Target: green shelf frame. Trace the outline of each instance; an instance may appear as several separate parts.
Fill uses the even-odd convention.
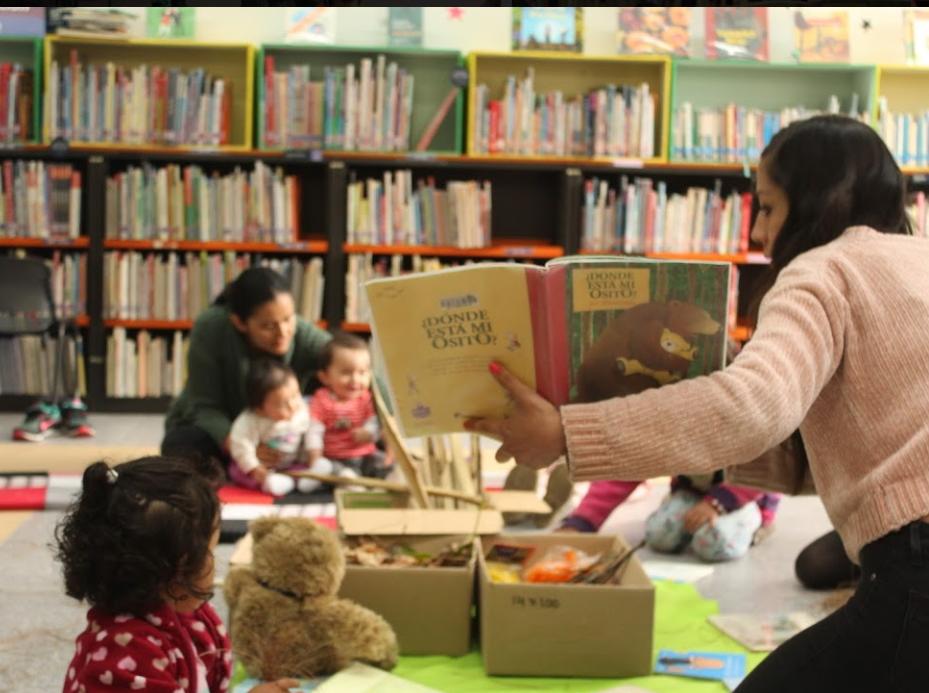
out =
[[[33,76],[33,94],[32,137],[22,142],[24,144],[39,144],[42,140],[42,129],[44,81],[44,37],[32,36],[0,35],[0,61],[18,62],[31,69]]]
[[[276,43],[261,45],[256,53],[255,76],[257,86],[255,147],[267,151],[276,149],[263,146],[261,135],[265,128],[265,115],[263,105],[265,98],[265,55],[273,54],[276,69],[283,70],[295,65],[310,65],[311,80],[320,77],[325,66],[341,67],[349,63],[357,63],[363,58],[375,58],[381,54],[414,76],[414,95],[410,143],[414,146],[433,117],[438,107],[452,87],[451,76],[453,70],[464,67],[463,56],[458,51],[408,47],[346,46],[315,46]],[[451,118],[447,115],[426,152],[439,155],[460,154],[463,150],[463,118],[466,87],[462,87],[452,108]]]

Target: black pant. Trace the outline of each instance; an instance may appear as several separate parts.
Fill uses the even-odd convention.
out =
[[[333,459],[332,462],[337,462],[350,467],[360,476],[378,478],[383,479],[390,473],[391,467],[385,464],[386,456],[381,450],[375,450],[375,452],[359,457],[340,459]]]
[[[167,432],[161,444],[161,455],[171,457],[175,457],[200,461],[212,458],[224,468],[228,467],[229,457],[216,442],[211,435],[197,426],[189,425],[176,428]]]
[[[786,642],[761,663],[737,689],[738,693],[796,693],[828,691],[890,693],[926,693],[929,689],[929,523],[915,522],[865,546],[861,553],[862,576],[855,594],[848,603],[833,614]]]

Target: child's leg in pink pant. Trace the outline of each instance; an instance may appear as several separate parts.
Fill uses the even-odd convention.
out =
[[[576,509],[563,522],[563,527],[569,527],[580,531],[597,532],[612,512],[631,495],[641,482],[635,481],[614,481],[592,481],[587,492]]]

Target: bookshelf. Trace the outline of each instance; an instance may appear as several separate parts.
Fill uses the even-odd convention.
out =
[[[31,36],[0,36],[0,61],[21,64],[25,70],[31,71],[32,77],[31,99],[32,103],[29,119],[31,131],[29,137],[20,139],[14,142],[13,146],[37,144],[41,141],[42,87],[44,67],[43,60],[43,38]],[[8,146],[5,142],[1,146]]]
[[[228,144],[212,145],[203,143],[202,148],[230,152],[250,148],[253,136],[253,78],[254,48],[251,44],[211,43],[188,40],[135,39],[121,40],[84,38],[50,35],[45,37],[45,75],[51,75],[52,62],[56,60],[59,66],[69,66],[74,54],[82,65],[101,65],[108,62],[127,68],[157,65],[169,69],[175,68],[186,72],[201,68],[210,76],[223,79],[230,96],[230,110],[228,126]],[[118,151],[124,146],[125,142],[111,142],[72,137],[71,145],[102,149],[113,148]],[[52,140],[49,118],[51,84],[46,83],[43,141],[48,142]]]
[[[106,239],[102,242],[105,250],[127,250],[172,252],[179,251],[206,252],[263,253],[298,255],[325,255],[328,250],[328,241],[324,239],[313,239],[299,240],[288,243],[230,242],[216,241],[158,240]]]
[[[673,61],[671,95],[669,148],[663,154],[670,163],[683,162],[683,156],[673,148],[678,128],[674,115],[685,102],[691,103],[694,109],[724,108],[729,104],[772,111],[801,106],[810,109],[825,111],[830,95],[838,96],[842,113],[846,113],[857,95],[858,110],[874,117],[876,68],[870,65],[809,63],[805,64],[772,63],[752,61],[717,61],[690,59]],[[694,157],[694,163],[707,162],[705,157]]]
[[[474,138],[476,120],[477,86],[487,84],[490,99],[502,99],[506,81],[511,75],[519,79],[530,69],[534,71],[535,94],[559,90],[566,100],[608,84],[636,86],[645,82],[656,99],[654,137],[654,155],[644,159],[632,157],[627,162],[635,167],[655,163],[664,159],[667,145],[668,131],[668,112],[671,90],[671,60],[664,56],[596,56],[538,51],[512,53],[476,52],[468,55],[468,154],[475,154],[479,151]],[[573,160],[578,161],[577,157],[564,157],[506,154],[490,156],[491,160],[512,161],[517,162],[541,160],[565,164]],[[616,157],[601,157],[603,163],[610,164]],[[588,157],[581,157],[579,161],[586,161]]]
[[[362,59],[376,60],[378,55],[383,55],[388,63],[396,63],[399,69],[407,71],[414,79],[412,114],[410,126],[410,149],[414,148],[442,102],[453,88],[452,73],[463,65],[461,54],[456,51],[427,49],[423,48],[327,46],[304,46],[285,44],[264,44],[259,48],[255,67],[257,86],[256,114],[258,125],[255,147],[272,150],[288,148],[283,146],[269,147],[260,135],[266,131],[267,115],[265,107],[266,97],[266,57],[273,60],[275,73],[285,72],[294,66],[309,65],[311,82],[320,80],[326,67],[341,68],[353,63],[357,68]],[[431,153],[455,154],[461,152],[463,144],[463,117],[464,95],[460,90],[449,111],[425,151]],[[343,153],[366,155],[368,151]]]

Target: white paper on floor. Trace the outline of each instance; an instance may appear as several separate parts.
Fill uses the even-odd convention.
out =
[[[710,575],[714,572],[715,568],[711,565],[671,561],[651,560],[646,560],[641,563],[647,575],[654,580],[666,580],[683,583],[692,583]]]

